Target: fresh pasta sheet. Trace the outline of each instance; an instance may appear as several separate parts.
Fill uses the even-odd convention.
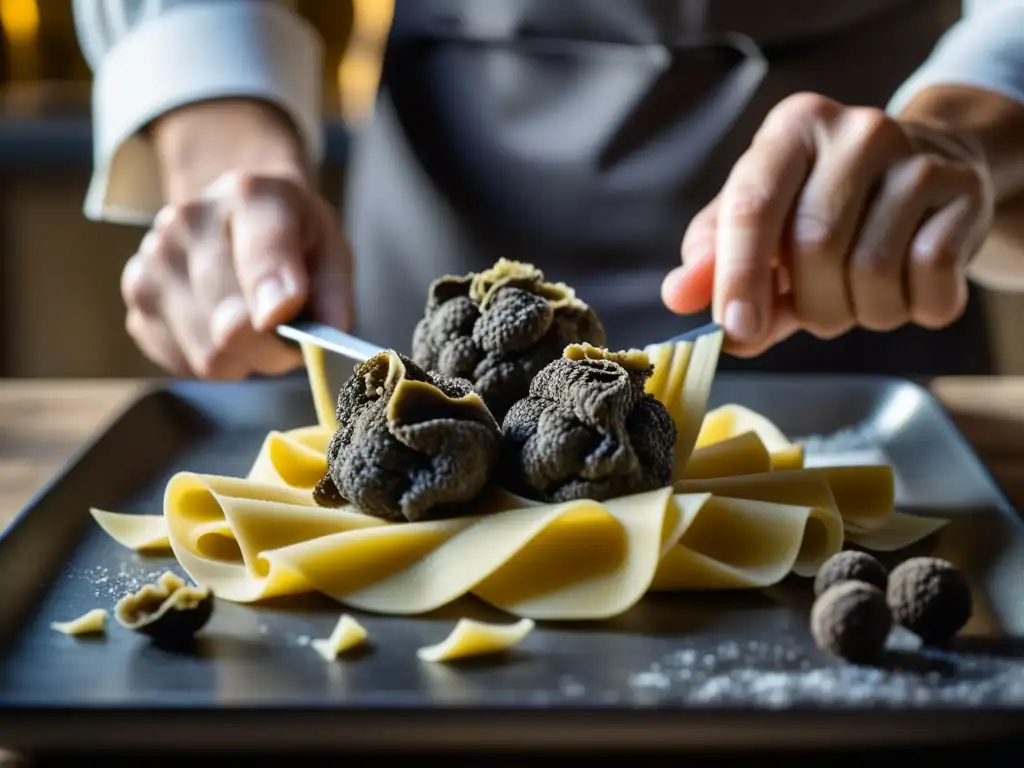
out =
[[[470,593],[521,619],[588,620],[608,618],[624,612],[651,590],[757,589],[775,584],[791,573],[809,577],[848,541],[876,550],[898,550],[936,531],[945,521],[894,512],[894,478],[889,466],[804,468],[803,451],[767,419],[737,404],[706,411],[721,342],[720,333],[689,342],[647,348],[654,370],[646,389],[667,407],[678,428],[672,486],[605,501],[580,500],[558,504],[540,504],[492,487],[480,497],[476,515],[428,522],[393,523],[359,513],[353,507],[325,508],[314,503],[312,491],[327,469],[326,448],[336,426],[316,356],[310,353],[308,370],[321,424],[267,435],[248,475],[238,478],[182,471],[167,484],[162,515],[128,515],[93,509],[93,517],[113,539],[139,552],[171,551],[191,578],[223,599],[245,603],[316,590],[352,608],[394,615],[425,614]]]

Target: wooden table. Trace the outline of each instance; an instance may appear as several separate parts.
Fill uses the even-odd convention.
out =
[[[5,525],[41,485],[71,457],[77,448],[143,388],[144,382],[109,380],[0,380],[0,526]],[[1018,508],[1024,510],[1024,377],[1018,378],[945,378],[934,381],[931,389],[949,411],[958,425]]]

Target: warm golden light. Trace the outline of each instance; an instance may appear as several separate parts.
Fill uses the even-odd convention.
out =
[[[0,0],[0,24],[9,42],[10,54],[11,77],[15,80],[34,80],[38,71],[38,56],[37,41],[39,26],[39,10],[37,0]]]
[[[337,69],[337,84],[347,122],[358,124],[367,117],[372,107],[380,77],[382,53],[393,16],[394,0],[353,0],[353,27],[349,45]]]
[[[32,44],[37,37],[39,25],[39,10],[37,0],[0,0],[0,23],[12,45]]]

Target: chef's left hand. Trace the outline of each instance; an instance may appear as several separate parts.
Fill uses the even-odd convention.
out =
[[[754,356],[802,329],[820,338],[833,338],[857,326],[882,332],[912,323],[928,328],[943,328],[961,315],[967,299],[967,265],[988,234],[993,214],[993,184],[982,156],[966,141],[935,129],[896,120],[875,109],[847,107],[817,94],[796,94],[774,107],[715,199],[691,221],[682,244],[682,265],[667,276],[662,289],[664,303],[676,313],[696,313],[711,305],[714,318],[726,327],[726,351],[739,356]]]

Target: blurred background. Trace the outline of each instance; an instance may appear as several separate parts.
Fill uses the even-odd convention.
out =
[[[0,377],[126,377],[158,374],[133,347],[123,328],[124,311],[119,292],[119,275],[124,262],[133,252],[144,230],[85,221],[81,211],[91,167],[89,104],[90,73],[77,47],[70,0],[0,0]],[[370,114],[380,69],[380,56],[391,19],[393,0],[292,0],[292,6],[321,31],[327,50],[323,80],[328,152],[322,172],[324,190],[340,204],[348,139]],[[1001,373],[1024,373],[1024,348],[1017,335],[1024,324],[1024,297],[992,295],[986,298]]]

